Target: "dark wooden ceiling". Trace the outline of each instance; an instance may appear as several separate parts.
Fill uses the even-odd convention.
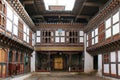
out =
[[[20,1],[23,5],[30,16],[34,22],[35,23],[39,23],[44,22],[53,23],[57,22],[56,23],[58,22],[67,23],[73,22],[78,23],[86,23],[98,12],[99,12],[107,2],[108,1],[110,0],[76,0],[75,5],[72,11],[46,11],[45,8],[43,0],[20,0]]]

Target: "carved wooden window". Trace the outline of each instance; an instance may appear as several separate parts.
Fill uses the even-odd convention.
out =
[[[41,36],[41,31],[36,31],[37,36]]]
[[[108,54],[103,54],[103,70],[104,68],[103,72],[109,74],[109,65],[110,67],[109,62],[109,54],[107,53]]]
[[[66,33],[66,38],[67,36],[66,41],[69,43],[77,43],[81,41],[82,43],[83,40],[82,35],[81,37],[78,31],[69,31],[67,32]]]
[[[28,26],[27,29],[27,34],[26,32],[27,38],[27,43],[29,43],[29,38],[30,32]]]
[[[14,15],[13,24],[13,34],[17,36],[18,36],[18,17],[15,13]]]
[[[107,38],[111,37],[111,28],[110,27],[107,31],[106,29],[106,38]]]
[[[120,50],[118,50],[118,57],[117,55],[118,59],[118,74],[120,77]]]
[[[115,74],[116,75],[117,74],[116,71],[117,73],[116,68],[116,62],[117,58],[116,60],[117,56],[116,58],[116,52],[114,51],[115,52],[110,52],[110,58],[111,66],[110,64],[111,68],[111,74]]]
[[[113,16],[113,24],[117,23],[119,21],[119,17],[120,13],[118,12],[116,12]]]
[[[112,20],[113,18],[112,22],[113,20],[112,24],[113,22],[113,35],[115,35],[119,33],[119,28],[120,30],[119,25],[119,17],[120,19],[119,15],[120,13],[118,12],[114,14]]]
[[[59,30],[55,31],[55,42],[58,43],[64,43],[65,41],[65,31],[61,29],[57,29]]]
[[[18,36],[20,40],[23,40],[23,25],[22,21],[19,20],[18,23],[19,30],[18,31]]]
[[[103,57],[103,69],[104,67],[103,72],[109,74],[109,54],[107,53],[108,54],[104,54]]]
[[[84,42],[84,32],[83,31],[79,31],[79,42],[82,43]]]
[[[36,45],[35,44],[35,35],[36,34],[32,33],[32,46]]]
[[[17,14],[14,14],[14,20],[13,21],[16,26],[18,26],[18,18]]]
[[[105,31],[106,35],[106,39],[107,38],[111,37],[111,18],[108,18],[105,22],[106,33]]]
[[[119,21],[120,17],[120,12],[119,11],[117,12],[111,16],[110,15],[110,19],[109,17],[105,22],[105,24],[106,32],[105,30],[106,38],[108,38],[112,36],[110,35],[115,35],[119,33],[120,31],[120,26],[119,28],[120,22],[119,24],[120,19]]]
[[[60,42],[60,41],[59,37],[56,37],[55,40],[55,42]]]
[[[92,40],[92,45],[94,45],[94,37]]]
[[[96,44],[97,42],[98,44],[98,28],[96,28],[96,29],[92,31],[92,45]]]
[[[24,31],[23,36],[23,40],[26,41],[27,41],[27,37],[26,39],[27,35],[26,37],[27,29],[27,27],[24,23],[23,33]]]
[[[120,33],[119,32],[119,23],[118,23],[114,25],[113,26],[113,35]]]
[[[111,52],[110,54],[110,58],[111,60],[109,61],[113,62],[116,62],[116,52]]]
[[[54,35],[53,31],[45,30],[43,31],[42,32],[42,36],[41,38],[42,40],[41,39],[42,43],[52,43],[54,40]]]
[[[96,28],[95,31],[95,44],[98,43],[98,28]]]
[[[36,31],[36,42],[39,43],[41,42],[41,31]]]
[[[6,29],[11,32],[13,32],[14,35],[18,36],[18,15],[14,13],[12,9],[8,6],[7,7],[7,20]]]
[[[23,40],[27,42],[28,44],[29,42],[29,37],[30,33],[29,35],[29,29],[27,25],[25,24],[24,23],[23,33],[24,31],[23,36]]]
[[[120,50],[116,51],[109,52],[108,54],[103,54],[103,71],[104,75],[110,76],[113,77],[117,77],[117,79],[120,75]]]
[[[12,23],[8,18],[7,20],[6,29],[11,32],[12,32]]]
[[[7,20],[6,29],[11,32],[12,32],[12,24],[13,16],[13,12],[11,8],[7,6]]]
[[[8,5],[7,8],[7,18],[9,18],[12,22],[13,18],[13,11]]]

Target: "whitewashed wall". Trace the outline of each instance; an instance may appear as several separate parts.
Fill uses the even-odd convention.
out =
[[[31,62],[31,72],[35,72],[35,56],[36,52],[35,51],[32,53]]]
[[[93,56],[90,55],[86,50],[86,34],[84,34],[84,71],[85,73],[89,73],[89,72],[93,71]]]
[[[99,54],[98,57],[98,71],[97,75],[102,76],[102,54]]]

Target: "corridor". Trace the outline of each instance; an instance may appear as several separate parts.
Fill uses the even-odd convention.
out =
[[[98,77],[93,74],[89,74],[79,73],[75,73],[61,72],[53,72],[49,73],[46,74],[44,72],[43,74],[41,73],[37,73],[30,77],[24,80],[109,80],[107,79]]]

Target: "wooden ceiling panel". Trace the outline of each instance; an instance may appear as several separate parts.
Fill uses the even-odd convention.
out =
[[[83,11],[82,9],[81,15],[83,15],[94,16],[99,10],[99,8],[98,7],[88,6],[84,6]]]
[[[94,16],[99,10],[99,9],[103,8],[100,6],[102,6],[108,1],[110,0],[76,0],[73,10],[74,11],[46,11],[45,8],[44,1],[42,0],[20,0],[23,5],[30,16],[34,21],[34,23],[45,22],[50,22],[50,21],[54,23],[54,21],[57,22],[55,21],[62,22],[60,21],[71,22],[68,20],[70,20],[68,16],[69,14],[70,16],[75,18],[74,21],[75,22],[80,22],[78,23],[85,22],[89,22],[87,21],[91,19],[90,18]],[[67,17],[62,19],[62,21],[60,17],[62,16],[66,17],[65,16]],[[57,19],[56,17],[57,15]],[[39,15],[41,16],[38,16]],[[36,17],[33,17],[34,16]]]

